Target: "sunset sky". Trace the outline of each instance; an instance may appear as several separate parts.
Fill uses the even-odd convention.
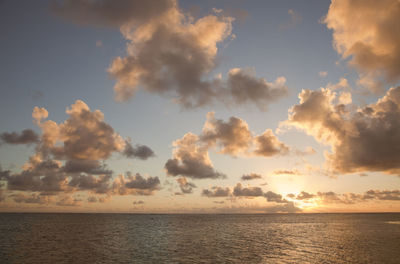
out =
[[[196,1],[155,0],[151,1],[129,0],[108,1],[104,0],[0,1],[0,89],[0,212],[105,212],[184,213],[391,212],[400,211],[400,0],[340,0],[244,1],[240,0]]]

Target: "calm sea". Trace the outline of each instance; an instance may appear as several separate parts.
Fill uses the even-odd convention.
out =
[[[0,214],[0,263],[400,263],[400,214],[295,214],[245,215],[152,215],[118,214],[32,214]]]

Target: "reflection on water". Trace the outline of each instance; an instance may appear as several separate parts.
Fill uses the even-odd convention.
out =
[[[277,215],[142,215],[120,214],[0,214],[0,263],[400,263],[400,225],[390,224],[400,221],[400,214],[299,214]]]

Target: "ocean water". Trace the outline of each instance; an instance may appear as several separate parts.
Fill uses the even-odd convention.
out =
[[[0,263],[400,263],[400,214],[279,214],[257,215],[149,215],[127,214],[10,214],[0,214]]]

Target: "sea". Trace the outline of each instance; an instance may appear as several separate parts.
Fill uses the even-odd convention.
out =
[[[400,263],[400,213],[355,214],[259,214],[255,215],[219,214],[104,214],[51,213],[0,213],[0,263],[170,263]]]

